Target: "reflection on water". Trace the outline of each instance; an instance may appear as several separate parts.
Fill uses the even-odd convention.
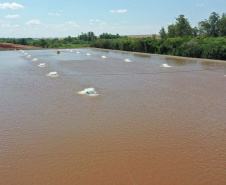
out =
[[[199,62],[195,60],[190,60],[183,58],[178,58],[166,57],[166,61],[168,61],[174,65],[177,66],[191,65],[195,65],[193,64]]]
[[[143,54],[138,53],[134,53],[133,55],[138,57],[145,58],[151,58],[150,54],[147,54],[143,53],[145,54],[141,53]]]
[[[127,53],[87,49],[75,49],[72,53],[62,49],[58,56],[55,50],[34,50],[26,52],[34,58],[38,58],[40,63],[46,63],[47,68],[39,68],[36,63],[17,51],[0,52],[0,98],[0,184],[21,184],[25,185],[36,184],[90,184],[94,185],[119,184],[148,184],[172,184],[176,185],[187,184],[197,185],[204,184],[224,184],[225,170],[225,146],[226,98],[225,63],[214,63],[207,65],[203,62],[174,59],[168,59],[164,56],[158,56],[144,57]],[[82,96],[76,93],[88,87],[94,87],[100,96]],[[60,78],[49,78],[45,76],[52,71],[57,71]],[[160,68],[163,63],[169,64],[172,68]],[[101,55],[106,55],[107,59],[101,61]],[[123,62],[127,58],[134,62],[130,63]],[[92,55],[87,57],[87,52]],[[79,56],[76,52],[80,52]]]

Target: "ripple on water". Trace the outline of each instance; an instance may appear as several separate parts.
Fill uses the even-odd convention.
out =
[[[226,118],[225,78],[221,78],[226,68],[224,64],[207,65],[200,62],[179,61],[155,56],[150,57],[117,52],[106,52],[88,49],[75,49],[81,55],[74,55],[65,50],[58,56],[54,50],[42,50],[26,51],[33,57],[45,62],[48,68],[39,69],[35,63],[28,62],[22,53],[2,52],[1,56],[3,60],[0,65],[0,95],[1,99],[0,122],[0,137],[1,141],[0,158],[0,178],[2,184],[144,184],[190,184],[194,185],[205,184],[224,184],[225,170],[225,135],[224,131]],[[76,94],[84,88],[83,94],[90,92],[85,87],[96,87],[91,90],[102,95],[95,98],[90,98]],[[44,76],[50,71],[57,71],[61,78],[51,79]],[[169,71],[160,67],[164,62],[173,67]],[[131,65],[127,65],[123,61],[126,57],[135,62]],[[104,55],[108,56],[108,63],[99,58]],[[86,53],[93,53],[87,58]]]

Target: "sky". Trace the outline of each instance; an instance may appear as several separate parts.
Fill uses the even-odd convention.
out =
[[[17,38],[29,37],[34,38],[49,38],[73,36],[74,37],[82,33],[86,33],[89,31],[93,31],[97,35],[104,33],[118,34],[123,35],[135,35],[158,34],[161,27],[167,28],[167,25],[174,23],[176,18],[180,15],[184,15],[189,21],[192,27],[197,26],[199,22],[209,17],[212,12],[215,12],[221,15],[226,11],[226,0],[153,0],[77,0],[0,0],[0,38],[4,37]]]

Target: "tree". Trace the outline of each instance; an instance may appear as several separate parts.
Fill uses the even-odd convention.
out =
[[[182,37],[187,36],[191,36],[192,34],[192,29],[189,22],[187,18],[184,17],[184,15],[179,15],[179,17],[175,19],[177,20],[176,23],[176,36]]]
[[[113,35],[114,34],[103,33],[100,35],[100,39],[113,39],[120,38],[119,34]]]
[[[68,37],[64,39],[65,41],[72,42],[72,37],[69,35]]]
[[[176,37],[176,27],[173,23],[172,25],[169,25],[168,28],[168,36],[169,38],[173,38]]]
[[[218,14],[214,12],[212,12],[208,20],[202,21],[198,23],[199,25],[199,29],[201,34],[205,34],[207,36],[211,36],[215,37],[219,36],[219,14]]]
[[[88,41],[88,37],[87,33],[82,33],[82,34],[78,36],[78,39],[85,41]]]
[[[197,35],[199,31],[199,29],[195,26],[196,27],[192,28],[192,35],[195,37],[197,37]]]
[[[159,32],[159,33],[162,39],[163,38],[167,38],[167,34],[163,26],[160,31]]]
[[[199,27],[199,33],[202,34],[207,35],[205,36],[210,36],[210,33],[211,27],[208,21],[209,20],[205,20],[203,21],[202,21],[198,23]]]
[[[197,42],[193,41],[188,41],[190,42],[186,42],[183,46],[183,48],[182,55],[186,57],[191,57],[200,58],[202,54],[202,49],[201,47]]]
[[[184,15],[179,15],[177,19],[176,17],[176,23],[174,24],[169,25],[168,28],[168,36],[169,38],[180,37],[190,36],[194,35],[194,32],[187,18],[184,17]],[[159,31],[164,34],[164,32],[163,28]]]
[[[48,46],[48,44],[46,40],[42,39],[40,41],[40,46],[43,47],[43,48]]]
[[[78,35],[78,39],[81,40],[88,42],[88,41],[91,42],[95,41],[97,38],[94,33],[95,32],[89,32],[87,33],[83,33],[80,35]]]
[[[218,21],[220,17],[218,16],[220,15],[214,12],[212,12],[209,18],[210,28],[210,35],[216,37],[219,35]]]
[[[139,52],[146,52],[145,49],[144,40],[142,39],[136,39],[133,46],[134,46],[134,51]]]
[[[24,38],[20,39],[19,38],[18,44],[25,45],[27,45],[28,44],[26,39]]]
[[[94,33],[95,32],[88,32],[87,36],[88,34],[88,41],[92,41],[92,42],[96,40],[97,39]]]
[[[222,18],[218,21],[219,31],[219,36],[226,36],[226,13],[223,13]]]

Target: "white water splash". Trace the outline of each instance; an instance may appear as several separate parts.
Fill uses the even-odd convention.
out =
[[[41,63],[37,66],[40,67],[45,67],[48,66],[44,63]]]
[[[47,76],[54,77],[58,77],[59,76],[57,72],[49,72],[51,73],[47,74]]]
[[[162,64],[161,67],[166,68],[172,67],[167,64]]]
[[[98,95],[94,88],[90,87],[91,88],[86,88],[82,91],[78,92],[78,94],[86,95],[93,96],[98,96],[99,94]]]
[[[36,62],[38,61],[38,58],[35,58],[31,61]]]
[[[133,62],[129,59],[125,59],[124,62]]]

